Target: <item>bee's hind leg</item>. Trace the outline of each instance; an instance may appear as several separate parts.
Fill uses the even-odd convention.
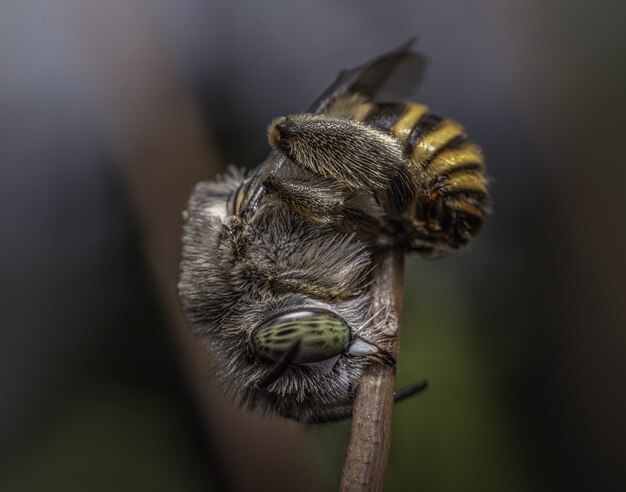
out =
[[[359,190],[379,200],[388,215],[394,216],[403,213],[415,197],[416,189],[413,177],[413,168],[405,153],[405,147],[403,143],[383,130],[351,120],[324,115],[301,114],[278,118],[271,123],[268,129],[269,140],[272,147],[281,152],[298,168],[322,178],[332,179],[353,191]]]

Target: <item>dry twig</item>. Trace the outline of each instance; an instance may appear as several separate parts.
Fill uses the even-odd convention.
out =
[[[375,491],[383,489],[384,474],[387,464],[391,440],[391,421],[394,398],[395,368],[380,364],[373,364],[368,368],[358,388],[352,416],[352,427],[350,440],[341,480],[341,491]],[[389,350],[395,358],[398,352],[399,316],[401,310],[403,287],[404,261],[404,251],[399,248],[378,252],[373,278],[372,294],[373,298],[372,312],[377,312],[384,306],[389,312],[386,329],[390,337]]]

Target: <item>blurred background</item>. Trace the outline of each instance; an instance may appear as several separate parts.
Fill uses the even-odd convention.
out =
[[[436,262],[408,259],[398,385],[427,377],[429,391],[396,407],[386,489],[435,491],[626,490],[626,279],[623,252],[626,246],[626,163],[624,157],[626,2],[453,0],[396,1],[220,2],[205,0],[2,0],[0,15],[0,490],[13,492],[47,490],[78,491],[335,490],[349,434],[348,422],[310,428],[244,413],[222,399],[210,376],[209,356],[186,331],[175,296],[181,212],[193,183],[217,174],[228,162],[252,168],[267,154],[265,127],[274,116],[303,110],[334,78],[341,67],[353,67],[418,35],[419,49],[431,59],[427,77],[416,97],[438,113],[458,119],[483,147],[493,181],[494,213],[480,237],[467,249]]]

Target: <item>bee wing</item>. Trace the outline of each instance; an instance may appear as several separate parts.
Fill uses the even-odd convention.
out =
[[[404,95],[410,95],[415,90],[421,81],[428,61],[423,55],[411,50],[416,38],[411,38],[406,43],[395,49],[355,68],[342,70],[333,84],[326,89],[310,107],[308,112],[313,113],[332,112],[332,107],[335,101],[344,95],[357,94],[370,101],[384,91]]]
[[[421,81],[427,63],[424,56],[411,50],[416,38],[411,38],[401,46],[387,53],[354,68],[342,70],[335,81],[322,93],[308,109],[309,113],[317,114],[326,112],[331,113],[335,102],[343,96],[356,94],[367,100],[372,100],[384,91],[399,94],[407,94],[413,92]],[[241,215],[244,217],[254,212],[260,203],[264,192],[262,184],[270,175],[276,173],[288,159],[276,151],[272,151],[268,156],[256,169],[248,182],[246,193],[242,202]]]

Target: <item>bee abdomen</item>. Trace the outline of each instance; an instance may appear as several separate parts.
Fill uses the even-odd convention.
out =
[[[468,139],[462,126],[453,120],[445,119],[429,112],[428,108],[422,104],[407,103],[389,131],[405,144],[405,153],[414,165],[423,197],[418,198],[416,213],[419,220],[423,222],[432,233],[431,241],[451,247],[458,247],[468,242],[480,229],[489,204],[489,198],[482,154],[479,148]]]
[[[380,103],[370,107],[368,111],[361,113],[361,121],[372,126],[389,133],[393,133],[392,130],[405,110],[407,104],[403,103]]]
[[[481,204],[486,205],[488,201],[487,179],[484,173],[484,167],[482,154],[476,145],[469,142],[465,142],[461,145],[441,148],[434,157],[424,164],[423,173],[426,189],[430,191],[436,191],[444,196],[457,198],[466,197],[470,198]]]
[[[485,174],[482,154],[476,145],[466,140],[459,144],[443,145],[430,155],[423,153],[426,157],[422,161],[422,174],[424,182],[425,205],[421,210],[426,215],[421,217],[434,228],[440,231],[440,241],[454,248],[464,245],[479,232],[489,205],[488,183]]]
[[[414,224],[415,218],[425,228],[408,232],[419,246],[436,252],[446,247],[455,248],[467,243],[480,229],[489,206],[489,196],[481,151],[476,145],[469,141],[463,127],[455,121],[443,118],[431,112],[426,105],[415,103],[376,103],[369,101],[357,101],[343,109],[343,116],[359,121],[390,134],[402,144],[406,160],[407,180],[408,186],[396,179],[392,183],[386,206],[391,219],[409,216],[409,223]],[[415,204],[415,208],[406,209],[410,201]]]
[[[365,123],[391,134],[403,144],[405,156],[421,168],[426,167],[433,158],[444,149],[460,146],[468,140],[463,129],[458,123],[443,118],[430,112],[426,105],[414,103],[386,103],[378,104],[366,103],[356,106],[353,110],[353,117]]]

